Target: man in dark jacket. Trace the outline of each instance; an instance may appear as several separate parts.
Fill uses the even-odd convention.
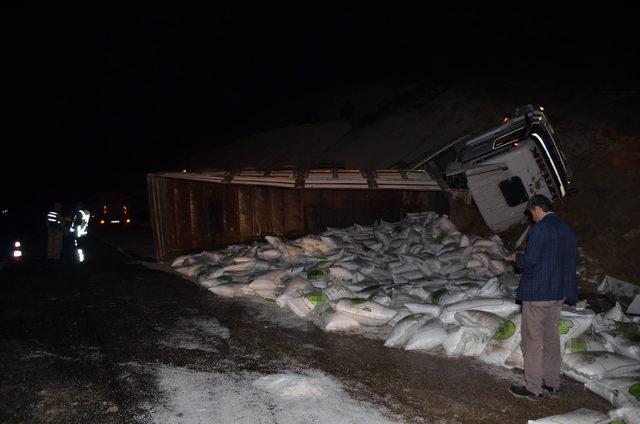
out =
[[[510,390],[512,394],[530,399],[541,399],[544,391],[554,397],[559,396],[561,355],[559,330],[558,323],[563,302],[574,304],[577,300],[576,266],[577,248],[575,232],[569,224],[558,217],[552,210],[552,202],[544,195],[534,195],[529,200],[526,206],[535,223],[531,228],[528,240],[526,252],[512,255],[516,267],[523,270],[517,296],[522,303],[522,341],[521,345],[524,357],[525,386],[512,386]]]

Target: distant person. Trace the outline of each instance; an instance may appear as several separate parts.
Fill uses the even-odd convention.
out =
[[[63,242],[64,226],[61,220],[62,219],[61,212],[62,207],[60,203],[55,202],[52,210],[48,212],[47,217],[48,241],[47,258],[53,260],[59,260]]]
[[[72,220],[70,231],[76,240],[87,234],[88,225],[90,217],[90,212],[84,208],[83,203],[79,202]]]
[[[552,397],[558,397],[560,393],[560,376],[561,354],[559,328],[560,313],[564,301],[572,305],[577,302],[576,266],[577,248],[575,232],[569,224],[558,217],[552,210],[552,203],[547,197],[538,194],[531,197],[526,206],[535,224],[531,228],[525,253],[514,253],[509,259],[515,262],[516,267],[523,270],[517,296],[522,303],[522,349],[524,357],[524,386],[511,386],[510,390],[513,395],[534,400],[541,399],[544,391]]]

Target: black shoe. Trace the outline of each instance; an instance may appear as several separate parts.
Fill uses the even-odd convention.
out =
[[[524,398],[531,400],[539,400],[543,399],[543,395],[541,394],[536,394],[526,389],[526,387],[522,386],[517,386],[513,385],[510,387],[510,391],[514,396]]]
[[[543,384],[542,389],[543,387],[544,392],[551,397],[556,398],[558,398],[560,395],[560,388],[558,387],[550,387],[546,385]]]

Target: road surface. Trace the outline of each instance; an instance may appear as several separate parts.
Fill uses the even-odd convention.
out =
[[[83,247],[85,261],[80,263],[71,247],[60,264],[41,263],[37,258],[0,270],[0,422],[73,423],[178,422],[182,423],[397,422],[436,423],[515,423],[585,407],[607,412],[609,404],[571,380],[565,379],[561,399],[535,402],[513,398],[508,392],[509,384],[520,379],[520,374],[479,364],[476,360],[448,358],[384,347],[381,341],[355,336],[328,334],[279,310],[273,303],[248,301],[225,301],[179,276],[145,267],[99,240],[89,238]]]

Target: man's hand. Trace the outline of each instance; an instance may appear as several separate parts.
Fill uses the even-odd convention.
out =
[[[515,253],[513,253],[509,255],[505,258],[507,261],[514,262],[516,261],[516,257],[517,253],[513,252]]]

